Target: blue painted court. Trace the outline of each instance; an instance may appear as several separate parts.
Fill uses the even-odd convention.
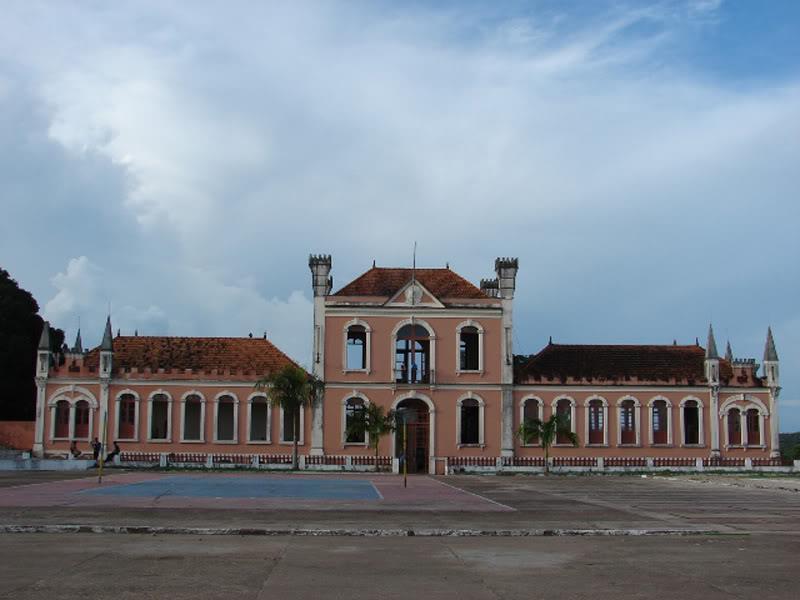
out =
[[[256,477],[168,477],[155,480],[126,484],[114,484],[78,492],[85,495],[100,496],[143,497],[162,497],[167,496],[201,498],[291,498],[310,500],[379,500],[381,496],[373,484],[366,480],[342,479],[300,479]]]

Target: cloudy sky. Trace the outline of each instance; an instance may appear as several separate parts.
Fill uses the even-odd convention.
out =
[[[782,430],[800,430],[800,161],[800,3],[685,0],[654,2],[282,2],[4,2],[0,35],[0,264],[39,300],[44,316],[73,337],[80,317],[85,341],[97,344],[108,307],[123,333],[190,335],[267,334],[303,364],[310,354],[310,252],[332,253],[336,288],[372,265],[407,266],[416,240],[419,266],[450,266],[473,281],[490,276],[496,255],[520,257],[514,349],[528,354],[552,339],[566,343],[691,343],[713,322],[721,349],[729,338],[737,356],[761,358],[767,326],[772,324],[783,365]]]

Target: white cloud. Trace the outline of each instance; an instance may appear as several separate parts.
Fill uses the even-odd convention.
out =
[[[100,281],[102,270],[85,256],[69,259],[65,272],[58,273],[51,280],[52,284],[58,291],[53,298],[48,301],[44,308],[45,318],[55,324],[63,323],[66,319],[89,309],[96,309],[98,300],[101,296]]]

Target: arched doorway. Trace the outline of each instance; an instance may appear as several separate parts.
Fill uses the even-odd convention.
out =
[[[429,445],[430,435],[430,413],[428,405],[422,400],[417,398],[411,398],[400,401],[395,410],[398,412],[398,430],[395,435],[395,457],[399,458],[408,457],[408,473],[428,473],[429,469],[430,449]]]

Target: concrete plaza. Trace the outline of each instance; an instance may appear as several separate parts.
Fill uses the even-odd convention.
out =
[[[200,473],[113,473],[103,482],[103,489],[149,481],[146,496],[97,493],[96,477],[48,473],[0,473],[0,523],[6,530],[74,525],[106,527],[181,527],[196,534],[42,533],[6,533],[0,536],[0,598],[409,598],[661,598],[679,594],[682,598],[796,598],[799,589],[796,568],[800,539],[800,480],[795,478],[586,476],[564,477],[413,477],[403,492],[400,478],[389,476],[317,476],[322,481],[344,480],[373,485],[379,494],[345,499],[293,498],[213,498],[217,507],[205,505],[206,500],[157,494],[181,477],[196,478]],[[216,490],[243,474],[209,473],[209,490]],[[261,535],[212,535],[233,528]],[[310,480],[307,476],[282,475],[291,481]],[[283,535],[293,529],[306,535]],[[239,483],[248,494],[251,483]],[[566,532],[593,535],[551,535]]]

